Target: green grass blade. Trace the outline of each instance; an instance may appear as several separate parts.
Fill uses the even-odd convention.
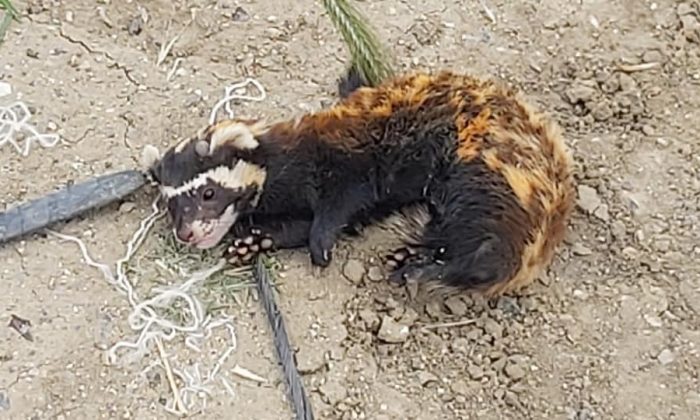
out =
[[[17,18],[19,17],[19,13],[17,9],[15,8],[10,0],[0,0],[0,8],[4,9],[9,12],[12,18]]]
[[[365,80],[376,85],[393,74],[391,63],[384,49],[364,16],[346,0],[323,0],[323,4],[333,23],[340,32],[349,48],[354,63]]]

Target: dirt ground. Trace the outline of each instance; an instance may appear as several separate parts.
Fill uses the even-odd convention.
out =
[[[425,1],[368,0],[356,3],[373,22],[402,68],[449,68],[502,79],[518,87],[563,125],[578,168],[579,204],[567,242],[548,273],[524,293],[489,302],[471,296],[427,303],[385,283],[376,265],[382,236],[372,231],[365,240],[344,241],[333,265],[317,280],[304,252],[279,253],[285,278],[279,296],[318,419],[694,419],[700,411],[700,241],[700,153],[700,2],[623,0]],[[233,106],[239,114],[290,117],[334,101],[335,79],[343,69],[346,50],[318,1],[133,1],[15,1],[26,17],[12,25],[0,52],[0,80],[12,84],[13,94],[0,98],[2,106],[19,97],[33,108],[38,129],[59,132],[65,142],[49,150],[35,146],[26,158],[4,145],[1,159],[0,208],[44,194],[58,186],[114,170],[134,167],[144,144],[168,145],[202,126],[226,85],[253,76],[267,88],[267,100]],[[128,368],[105,365],[104,347],[134,336],[126,324],[128,303],[96,270],[85,266],[77,247],[42,234],[0,248],[0,321],[7,326],[12,313],[31,321],[34,341],[27,341],[11,328],[0,327],[0,419],[170,418],[162,404],[172,396],[164,372],[139,380],[148,358]],[[203,412],[190,414],[190,418],[292,419],[263,310],[253,298],[232,305],[239,345],[222,369],[229,373],[236,363],[268,380],[264,385],[229,374],[235,396],[217,390]],[[125,244],[149,210],[152,191],[144,190],[135,197],[57,229],[84,238],[94,258],[112,263],[124,254]],[[161,65],[156,65],[159,49],[179,33],[180,37]],[[438,327],[434,324],[466,320],[461,325]],[[168,227],[158,224],[163,238]],[[178,58],[178,70],[168,77]]]

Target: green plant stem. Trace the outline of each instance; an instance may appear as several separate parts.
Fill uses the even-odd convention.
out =
[[[353,62],[363,79],[374,85],[379,83],[393,74],[391,63],[366,18],[346,0],[323,0],[324,6],[329,15],[332,22],[341,33],[350,51]]]

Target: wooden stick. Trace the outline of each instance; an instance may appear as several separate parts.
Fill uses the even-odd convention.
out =
[[[174,378],[169,362],[167,358],[162,344],[160,338],[156,338],[155,340],[163,365],[168,380],[172,391],[174,395],[175,409],[181,414],[186,414],[187,410],[184,406],[183,402],[181,401],[179,391],[175,382]]]

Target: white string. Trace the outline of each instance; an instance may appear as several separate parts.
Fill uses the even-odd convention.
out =
[[[0,106],[0,148],[7,143],[14,147],[16,151],[24,156],[28,155],[33,141],[37,141],[42,147],[47,148],[55,146],[61,138],[56,134],[40,134],[35,127],[29,123],[32,115],[27,106],[22,102],[16,102],[8,106]],[[30,136],[25,137],[23,146],[19,143],[18,134],[28,132]]]
[[[126,254],[116,262],[115,273],[108,265],[97,262],[91,257],[84,242],[79,238],[47,230],[53,235],[60,239],[76,243],[80,249],[86,264],[101,271],[107,282],[127,297],[132,310],[127,319],[129,327],[139,334],[135,341],[119,341],[107,351],[107,361],[111,364],[119,363],[119,351],[127,353],[122,360],[128,363],[137,361],[147,354],[150,345],[156,338],[167,343],[182,334],[186,347],[201,354],[200,346],[213,334],[214,329],[225,327],[229,334],[229,344],[206,374],[202,376],[198,362],[182,368],[173,367],[171,372],[185,384],[179,390],[179,396],[187,411],[193,411],[197,396],[201,401],[199,411],[207,407],[207,398],[212,396],[211,386],[218,380],[229,395],[235,396],[234,390],[227,378],[220,372],[222,366],[237,348],[236,333],[232,318],[226,315],[213,319],[205,314],[202,304],[191,292],[206,279],[225,267],[225,259],[221,260],[213,267],[193,273],[187,281],[176,286],[153,288],[151,297],[141,301],[126,274],[126,266],[143,242],[155,222],[166,214],[158,208],[158,197],[152,204],[152,213],[141,222],[139,227],[127,244]],[[245,81],[226,87],[224,98],[217,102],[211,113],[210,123],[214,122],[219,110],[223,105],[230,118],[234,118],[229,102],[236,100],[263,101],[266,97],[265,90],[257,80],[248,77]],[[183,310],[190,321],[185,325],[168,319],[158,314],[157,309],[169,307],[177,299],[184,301],[185,305]],[[259,91],[257,96],[235,93],[251,84]],[[173,397],[164,407],[166,411],[179,415],[184,414],[178,411]],[[164,367],[159,359],[149,364],[141,373],[140,377],[157,366]],[[34,130],[35,136],[41,144],[48,148],[47,135],[41,136]],[[10,128],[14,129],[21,121],[17,119]],[[0,125],[0,133],[4,132],[5,125]],[[28,141],[24,148],[28,153]],[[17,144],[9,140],[17,148]],[[21,122],[26,122],[27,116]]]
[[[185,404],[188,411],[193,409],[193,397],[203,398],[201,410],[206,407],[206,397],[211,396],[212,392],[208,385],[218,379],[223,380],[225,391],[230,394],[232,390],[224,376],[219,376],[219,372],[223,364],[238,347],[232,317],[226,316],[213,320],[209,316],[205,316],[201,302],[194,296],[188,293],[195,289],[197,285],[225,267],[225,260],[221,260],[211,268],[193,273],[188,280],[181,284],[167,288],[154,288],[152,297],[140,302],[132,285],[125,273],[125,264],[132,258],[156,220],[165,214],[158,209],[158,199],[153,204],[153,212],[141,222],[140,226],[128,243],[126,255],[116,262],[116,277],[109,266],[95,261],[90,255],[84,242],[79,238],[49,230],[48,232],[60,239],[76,243],[80,249],[87,265],[99,269],[109,284],[113,285],[128,298],[132,311],[128,318],[129,327],[140,334],[135,341],[119,341],[107,351],[107,361],[111,364],[118,363],[118,350],[132,350],[125,359],[129,362],[134,362],[147,354],[150,343],[157,338],[167,342],[172,340],[179,334],[185,335],[185,344],[193,350],[201,353],[200,342],[210,337],[214,329],[226,327],[230,335],[229,344],[204,378],[199,372],[200,366],[196,363],[184,370],[173,369],[173,373],[180,377],[186,385],[180,389],[180,398]],[[159,315],[155,309],[169,306],[176,299],[182,299],[187,305],[183,310],[191,319],[190,324],[184,325],[174,322]],[[164,407],[172,413],[179,414],[175,409],[173,399]],[[146,367],[142,373],[144,374],[155,366],[161,366],[161,362],[155,362]]]
[[[234,114],[231,108],[231,103],[233,100],[262,101],[266,99],[266,92],[263,86],[255,79],[251,78],[247,78],[243,81],[226,87],[224,97],[215,104],[210,115],[209,124],[213,124],[216,120],[217,115],[221,107],[223,106],[230,119],[234,119]],[[258,95],[254,96],[236,93],[236,91],[246,88],[249,85],[253,85],[259,93]]]

